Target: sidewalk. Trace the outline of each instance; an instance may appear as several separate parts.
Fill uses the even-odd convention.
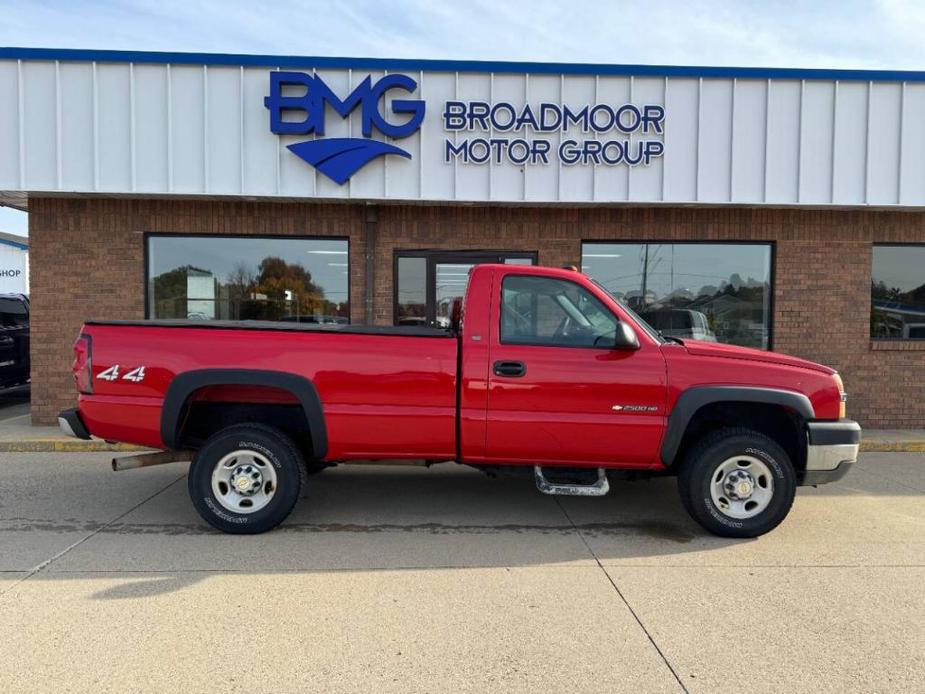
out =
[[[861,452],[925,452],[925,430],[872,429],[862,431]]]
[[[30,414],[24,414],[0,422],[0,452],[73,452],[78,453],[100,451],[111,451],[122,452],[146,450],[133,445],[116,443],[110,444],[102,440],[82,440],[65,435],[58,427],[32,426]]]
[[[133,445],[116,443],[112,444],[97,439],[86,441],[66,436],[56,427],[33,427],[28,414],[0,422],[0,452],[79,452],[112,451],[122,452],[146,450]],[[925,430],[891,430],[864,430],[861,448],[862,452],[925,452]]]

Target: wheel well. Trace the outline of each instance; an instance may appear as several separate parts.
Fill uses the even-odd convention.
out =
[[[806,463],[806,450],[803,418],[799,414],[784,406],[775,404],[755,402],[732,402],[711,402],[698,409],[689,422],[686,429],[674,460],[675,465],[683,460],[688,450],[700,439],[718,429],[729,427],[745,427],[762,433],[778,443],[788,455],[796,470],[804,470]]]
[[[207,387],[192,392],[183,405],[178,428],[177,439],[180,448],[197,450],[211,436],[221,430],[237,424],[265,424],[281,430],[290,437],[308,461],[315,456],[311,433],[311,427],[303,407],[284,389],[269,387],[261,388],[262,401],[239,401],[232,399],[204,399],[208,395],[215,395],[215,389]]]
[[[238,423],[260,422],[283,430],[299,445],[308,460],[323,460],[328,452],[327,432],[321,400],[313,383],[307,378],[293,373],[251,369],[202,369],[180,373],[173,378],[164,397],[161,416],[161,438],[166,448],[174,450],[196,448],[210,435],[219,429]]]

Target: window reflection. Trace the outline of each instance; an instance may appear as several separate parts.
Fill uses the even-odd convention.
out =
[[[769,347],[770,325],[770,280],[771,248],[769,244],[733,244],[665,243],[639,244],[585,243],[582,247],[582,271],[600,282],[606,289],[622,299],[653,327],[664,335],[728,343],[764,349]]]
[[[148,315],[152,318],[203,320],[261,320],[318,323],[349,323],[348,268],[348,241],[339,239],[301,239],[297,238],[152,236],[148,238]]]
[[[870,336],[875,339],[925,339],[925,261],[925,246],[874,246],[871,289],[871,303]]]
[[[426,311],[427,307],[426,289],[427,259],[423,257],[398,257],[397,262],[397,292],[396,325],[421,326],[426,325],[427,321]]]

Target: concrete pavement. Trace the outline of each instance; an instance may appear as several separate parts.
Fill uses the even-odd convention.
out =
[[[682,511],[671,479],[620,483],[603,500],[540,496],[525,479],[492,480],[466,468],[338,468],[313,477],[291,520],[275,532],[255,537],[226,537],[204,526],[185,496],[185,463],[113,474],[105,454],[0,454],[0,626],[0,691],[292,691],[477,691],[772,691],[921,690],[925,685],[925,454],[866,454],[851,475],[835,486],[800,490],[791,517],[772,534],[750,542],[707,537]]]

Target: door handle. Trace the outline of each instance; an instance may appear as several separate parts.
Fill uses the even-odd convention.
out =
[[[524,363],[519,361],[496,361],[493,365],[493,371],[496,376],[517,377],[521,377],[525,375],[526,371],[526,367]]]

